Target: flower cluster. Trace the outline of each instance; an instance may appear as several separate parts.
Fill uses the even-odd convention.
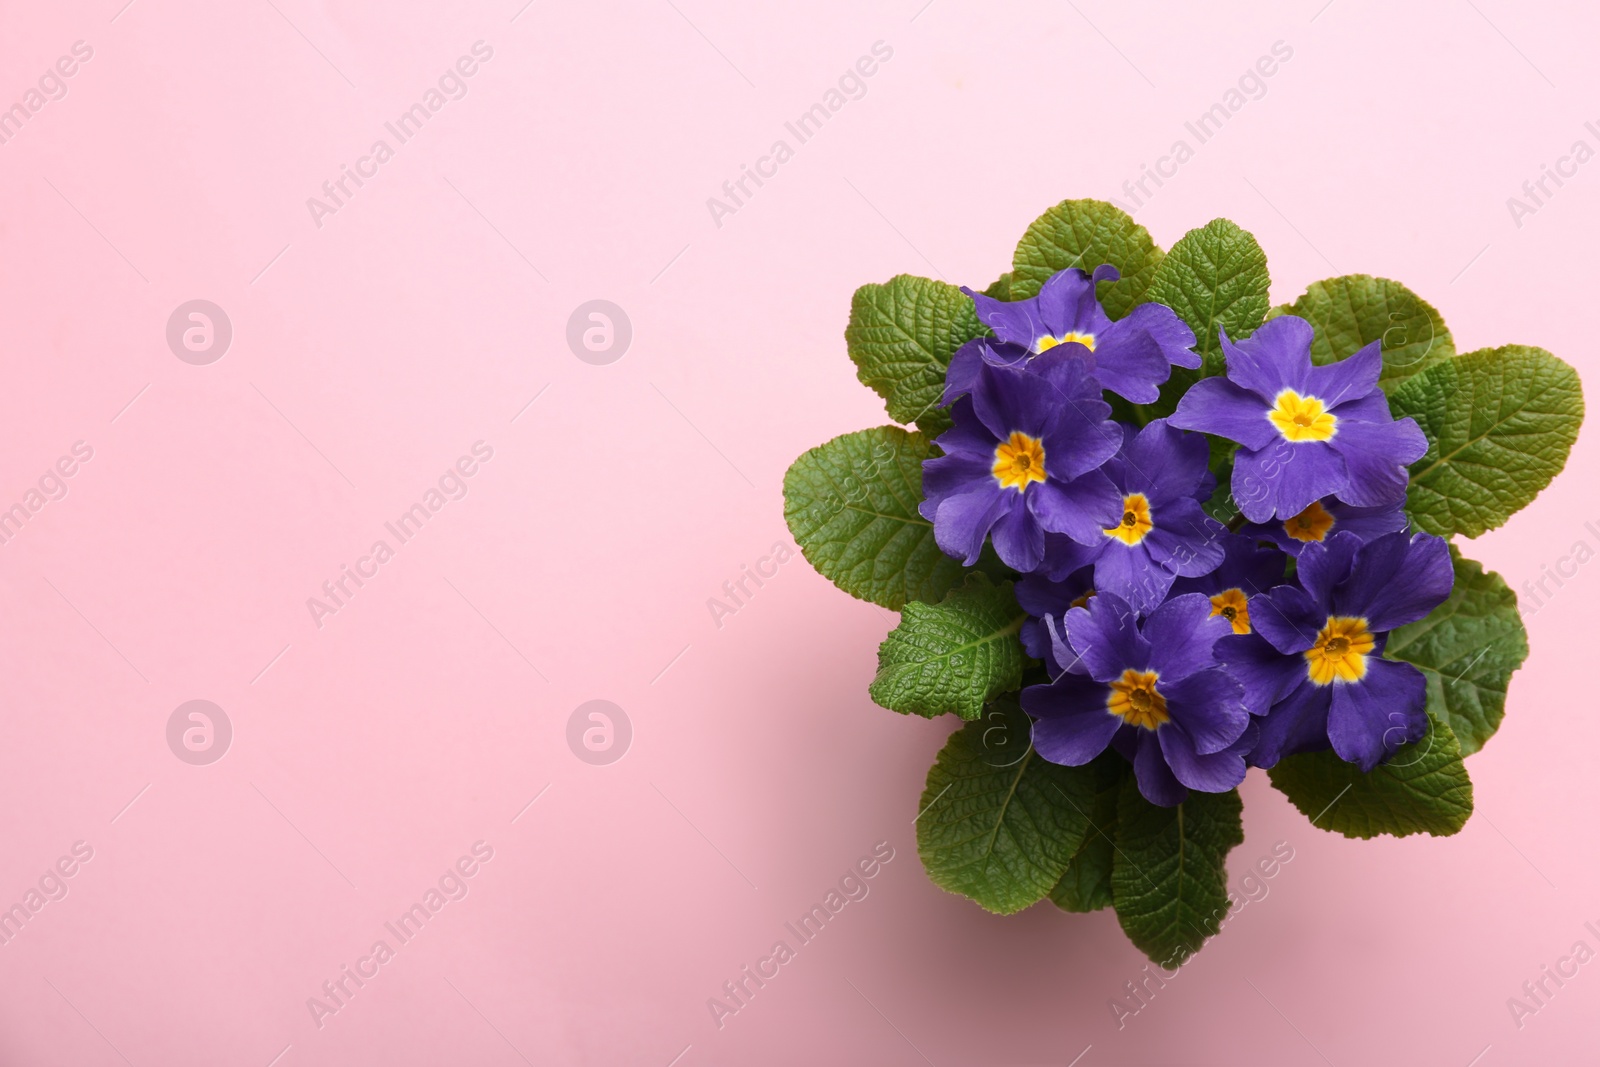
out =
[[[1382,658],[1389,631],[1424,617],[1450,594],[1453,571],[1444,540],[1406,531],[1407,467],[1426,452],[1426,438],[1411,418],[1394,420],[1378,383],[1382,355],[1377,342],[1326,366],[1312,365],[1310,323],[1289,314],[1270,320],[1245,341],[1221,336],[1226,375],[1199,378],[1169,415],[1136,425],[1115,420],[1106,391],[1135,406],[1155,403],[1175,367],[1200,368],[1193,331],[1169,307],[1147,302],[1113,322],[1096,299],[1096,282],[1118,278],[1115,268],[1059,271],[1030,299],[1006,303],[965,289],[990,335],[966,343],[950,361],[944,397],[954,424],[935,441],[942,454],[925,462],[923,510],[943,551],[972,565],[989,542],[1002,562],[1017,573],[1016,598],[1029,617],[1019,637],[1051,679],[1021,692],[1040,756],[1077,767],[1113,747],[1131,762],[1140,790],[1152,803],[1174,806],[1194,790],[1223,793],[1240,783],[1248,765],[1270,767],[1286,755],[1328,748],[1366,772],[1427,730],[1424,676],[1412,665]],[[1232,454],[1228,491],[1240,514],[1226,527],[1202,507],[1219,492],[1212,456]]]

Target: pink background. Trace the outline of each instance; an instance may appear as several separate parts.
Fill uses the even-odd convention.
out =
[[[1457,838],[1351,842],[1316,830],[1252,772],[1233,881],[1282,840],[1295,857],[1190,966],[1119,1030],[1108,1004],[1143,965],[1110,914],[991,916],[928,883],[911,828],[926,767],[955,722],[906,720],[870,705],[865,689],[893,615],[843,595],[796,558],[719,628],[706,603],[786,535],[781,476],[796,454],[839,433],[886,422],[879,401],[856,383],[840,337],[853,288],[904,271],[987,285],[1032,217],[1062,197],[1117,196],[1278,40],[1294,55],[1137,214],[1163,246],[1218,214],[1252,229],[1268,251],[1279,301],[1318,278],[1358,270],[1402,279],[1441,308],[1462,351],[1515,341],[1549,347],[1596,381],[1593,317],[1600,164],[1590,164],[1517,227],[1505,202],[1600,120],[1594,15],[1578,4],[1345,0],[1225,5],[814,3],[779,9],[711,0],[382,4],[365,0],[68,0],[5,7],[0,35],[0,102],[17,100],[79,39],[94,55],[0,151],[0,509],[17,502],[80,439],[94,455],[1,551],[0,907],[17,901],[80,839],[94,855],[0,952],[0,1063],[35,1065],[751,1064],[1592,1063],[1600,963],[1585,968],[1519,1030],[1505,1002],[1600,922],[1593,686],[1566,665],[1594,663],[1596,568],[1585,567],[1528,621],[1533,647],[1500,734],[1471,762],[1479,812]],[[1600,534],[1592,431],[1555,487],[1469,551],[1519,586]],[[705,1005],[878,841],[895,851],[871,887],[719,1030]],[[305,205],[479,39],[494,50],[466,87],[319,229]],[[445,872],[480,839],[494,859],[320,1029],[306,1005]],[[494,459],[320,629],[305,605],[481,439]],[[894,51],[854,99],[720,227],[705,204],[880,40]],[[635,733],[625,760],[592,767],[568,750],[567,717],[597,697],[623,707]],[[226,309],[235,337],[220,362],[182,363],[163,336],[172,309],[201,297]],[[220,704],[235,730],[224,759],[193,767],[167,748],[167,718],[192,698]],[[635,336],[620,362],[588,365],[565,342],[569,314],[596,297],[624,307]]]

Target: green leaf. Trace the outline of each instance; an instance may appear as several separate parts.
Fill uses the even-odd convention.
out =
[[[969,723],[951,736],[930,768],[916,821],[919,854],[931,879],[943,888],[971,899],[990,911],[1007,915],[1043,899],[1053,889],[1084,840],[1097,777],[1089,768],[1064,767],[1045,761],[1031,746],[1031,722],[1011,697],[994,702],[983,719]]]
[[[1059,271],[1073,266],[1090,272],[1103,263],[1113,264],[1122,274],[1118,282],[1101,282],[1096,292],[1109,317],[1119,319],[1143,296],[1163,255],[1145,229],[1124,212],[1103,200],[1066,200],[1048,210],[1030,225],[1016,248],[1009,299],[1022,300],[1035,296],[1045,281]]]
[[[1392,280],[1365,275],[1347,275],[1315,282],[1292,304],[1273,308],[1269,318],[1289,313],[1307,319],[1315,329],[1311,358],[1316,365],[1326,364],[1348,356],[1374,341],[1382,341],[1383,361],[1380,384],[1387,393],[1431,365],[1455,356],[1454,341],[1439,312],[1403,285]]]
[[[1473,810],[1472,789],[1456,738],[1448,723],[1429,707],[1430,732],[1418,742],[1402,746],[1389,761],[1364,776],[1356,765],[1345,762],[1330,750],[1286,757],[1268,772],[1272,783],[1315,825],[1354,838],[1370,838],[1383,833],[1401,837],[1420,832],[1442,837],[1459,832]]]
[[[1131,941],[1153,961],[1169,969],[1177,967],[1217,933],[1229,907],[1225,863],[1227,853],[1243,841],[1242,803],[1236,790],[1218,794],[1191,791],[1184,802],[1172,808],[1158,807],[1142,797],[1132,774],[1123,781],[1119,795],[1117,841],[1112,870],[1112,894],[1119,921]]]
[[[1455,582],[1450,597],[1424,619],[1392,631],[1387,646],[1387,656],[1415,664],[1427,678],[1428,706],[1451,726],[1463,757],[1479,750],[1496,731],[1502,719],[1511,674],[1521,666],[1529,651],[1527,637],[1517,606],[1517,597],[1496,572],[1485,571],[1479,563],[1463,557],[1451,546]]]
[[[1026,657],[1017,634],[1027,617],[1017,604],[1010,581],[995,586],[984,575],[975,573],[937,605],[910,601],[904,607],[899,625],[886,637],[878,652],[878,671],[868,690],[873,700],[889,710],[932,717],[952,711],[968,720],[980,718],[984,704],[1000,694],[1020,687]]]
[[[1505,522],[1514,513],[1531,501],[1562,469],[1582,423],[1584,404],[1579,377],[1573,368],[1542,349],[1515,345],[1478,351],[1437,363],[1406,381],[1389,398],[1394,417],[1412,416],[1428,436],[1429,451],[1411,467],[1407,509],[1417,526],[1445,537],[1458,532],[1472,538]]]
[[[1118,804],[1122,780],[1131,773],[1130,765],[1119,753],[1108,751],[1088,765],[1096,774],[1096,790],[1093,807],[1088,810],[1089,826],[1083,843],[1050,893],[1050,898],[1059,907],[1068,912],[1091,912],[1110,906],[1112,902],[1111,878],[1114,856]]]
[[[1206,361],[1200,372],[1189,372],[1191,379],[1223,372],[1223,363],[1218,333],[1223,328],[1234,342],[1248,336],[1261,325],[1270,306],[1270,279],[1265,255],[1254,237],[1229,220],[1220,218],[1189,232],[1170,249],[1157,268],[1143,299],[1169,305],[1196,335],[1195,349]]]
[[[1006,301],[1011,301],[1011,282],[1012,276],[1011,272],[1006,272],[986,289],[982,290],[983,294],[997,300]]]
[[[784,478],[785,519],[800,549],[811,565],[849,594],[898,611],[910,600],[937,602],[963,579],[964,568],[937,548],[932,524],[917,512],[922,494],[922,463],[934,453],[924,435],[889,426],[842,435],[802,455],[790,467]]]
[[[1202,502],[1202,507],[1210,517],[1226,525],[1240,519],[1240,510],[1231,493],[1232,474],[1238,445],[1234,442],[1215,436],[1208,436],[1210,451],[1209,469],[1216,475],[1217,483],[1209,498]]]
[[[857,366],[858,378],[885,399],[889,416],[898,423],[914,423],[931,438],[950,426],[949,414],[939,405],[951,356],[963,343],[986,332],[977,319],[973,301],[952,284],[911,275],[897,275],[887,283],[862,285],[854,294],[845,335],[850,356]]]

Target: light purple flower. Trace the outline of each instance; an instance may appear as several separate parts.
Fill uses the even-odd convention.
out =
[[[1426,453],[1427,440],[1412,418],[1392,419],[1386,398],[1377,385],[1382,366],[1381,345],[1375,342],[1339,362],[1313,367],[1309,354],[1314,330],[1306,320],[1288,314],[1267,322],[1249,338],[1235,344],[1222,334],[1227,376],[1201,379],[1183,396],[1169,421],[1175,426],[1221,436],[1240,443],[1230,485],[1235,502],[1250,521],[1260,523],[1296,516],[1318,499],[1329,495],[1356,507],[1389,507],[1404,501],[1408,480],[1406,467]]]

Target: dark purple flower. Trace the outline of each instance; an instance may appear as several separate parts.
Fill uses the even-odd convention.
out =
[[[1084,568],[1056,581],[1038,573],[1026,575],[1015,583],[1014,590],[1018,604],[1030,616],[1019,632],[1020,641],[1029,656],[1043,661],[1052,677],[1071,667],[1078,658],[1064,644],[1063,618],[1070,608],[1084,606],[1095,594],[1092,584],[1092,569]]]
[[[1084,765],[1112,745],[1132,762],[1141,793],[1153,803],[1167,807],[1183,802],[1189,789],[1222,793],[1236,786],[1246,774],[1245,754],[1254,743],[1255,727],[1241,700],[1241,687],[1214,661],[1213,646],[1231,630],[1225,620],[1213,614],[1207,597],[1191,593],[1165,602],[1139,625],[1129,605],[1116,595],[1100,592],[1084,607],[1069,609],[1065,621],[1068,641],[1087,673],[1062,672],[1052,683],[1024,688],[1021,705],[1034,719],[1033,747],[1048,761],[1071,766]]]
[[[1375,507],[1355,507],[1330,496],[1311,504],[1296,515],[1263,523],[1250,523],[1241,528],[1241,533],[1249,537],[1271,540],[1291,555],[1298,556],[1306,544],[1324,541],[1335,532],[1353,533],[1364,543],[1380,535],[1406,529],[1408,522],[1401,503]]]
[[[1112,322],[1095,297],[1096,282],[1120,278],[1118,270],[1103,264],[1091,274],[1073,267],[1054,274],[1033,298],[1006,303],[967,289],[962,290],[975,301],[978,318],[995,333],[994,339],[969,342],[953,357],[947,377],[946,404],[972,384],[976,362],[1010,366],[1028,362],[1032,357],[1059,348],[1088,364],[1101,386],[1135,403],[1151,403],[1159,396],[1159,386],[1170,377],[1172,365],[1197,369],[1202,363],[1194,351],[1195,335],[1170,307],[1155,303],[1137,305],[1122,319]]]
[[[1177,579],[1172,586],[1173,596],[1194,592],[1204,593],[1209,597],[1213,612],[1230,622],[1234,634],[1252,633],[1249,610],[1249,597],[1266,592],[1285,581],[1286,555],[1277,549],[1260,547],[1254,536],[1223,534],[1221,540],[1223,559],[1216,569],[1203,576]]]
[[[1166,420],[1154,420],[1138,431],[1124,425],[1122,449],[1101,469],[1115,487],[1119,506],[1114,521],[1106,524],[1093,542],[1056,537],[1048,538],[1044,567],[1049,577],[1060,577],[1086,566],[1094,566],[1094,586],[1099,593],[1114,593],[1144,615],[1155,609],[1165,598],[1176,576],[1200,576],[1215,568],[1224,558],[1219,539],[1225,528],[1205,514],[1195,496],[1208,477],[1209,448],[1203,436],[1172,430]]]
[[[1206,432],[1240,443],[1230,484],[1235,502],[1250,521],[1259,523],[1296,516],[1319,498],[1330,496],[1357,507],[1386,507],[1404,501],[1408,465],[1426,453],[1427,439],[1411,418],[1392,419],[1385,395],[1376,387],[1382,364],[1380,342],[1374,342],[1341,361],[1321,366],[1311,365],[1312,326],[1303,319],[1287,315],[1268,321],[1249,338],[1233,345],[1224,333],[1220,339],[1226,355],[1227,376],[1201,379],[1183,396],[1170,420],[1174,426]]]
[[[1340,757],[1369,771],[1404,743],[1420,740],[1427,731],[1425,677],[1411,664],[1382,658],[1389,630],[1421,619],[1450,595],[1454,572],[1445,540],[1428,534],[1389,533],[1364,544],[1356,534],[1344,532],[1302,548],[1297,565],[1298,585],[1284,585],[1251,600],[1252,635],[1228,637],[1217,643],[1216,653],[1243,687],[1245,707],[1254,715],[1264,715],[1258,744],[1249,757],[1254,766],[1271,767],[1285,755],[1331,747]]]
[[[924,462],[922,515],[934,523],[937,544],[948,554],[973,565],[991,533],[997,554],[1009,567],[1026,572],[1037,568],[1043,558],[1046,531],[1088,541],[1114,520],[1122,497],[1098,469],[1116,450],[1120,435],[1097,385],[1079,361],[1058,357],[1038,373],[981,365],[974,390],[953,405],[953,426],[936,440],[944,455]]]
[[[1028,349],[1018,345],[1000,343],[990,336],[970,339],[955,352],[946,371],[945,389],[940,402],[946,406],[953,405],[959,397],[969,393],[977,386],[981,369],[985,365],[1008,369],[1025,370],[1035,354]]]

